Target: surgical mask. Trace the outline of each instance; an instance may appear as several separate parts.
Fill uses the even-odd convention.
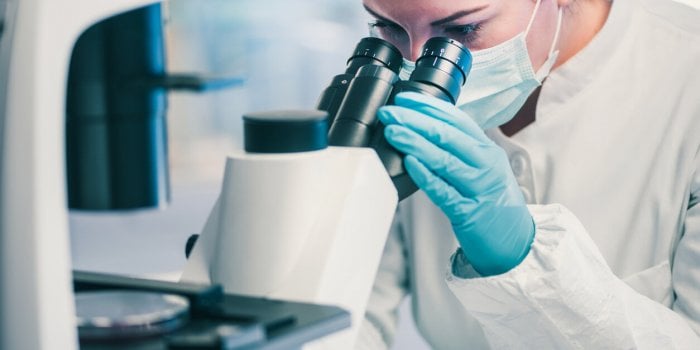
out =
[[[555,49],[561,26],[562,8],[558,12],[557,26],[547,60],[539,70],[535,73],[527,50],[526,39],[540,4],[538,0],[526,30],[508,41],[491,48],[473,52],[472,68],[458,100],[457,105],[474,119],[482,129],[488,129],[500,126],[511,120],[533,92],[549,74],[556,60],[558,53]]]
[[[403,62],[401,70],[399,72],[399,79],[402,80],[408,80],[415,69],[416,63],[415,61],[411,61],[405,58],[403,58]]]

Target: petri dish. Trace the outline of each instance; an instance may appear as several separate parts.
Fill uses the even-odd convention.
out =
[[[80,340],[108,340],[141,338],[165,334],[178,329],[186,323],[189,317],[189,301],[184,297],[178,295],[154,292],[121,290],[80,291],[75,294],[78,332]]]

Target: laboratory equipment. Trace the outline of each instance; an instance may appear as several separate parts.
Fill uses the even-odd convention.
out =
[[[66,94],[66,153],[69,207],[73,209],[120,209],[165,206],[170,199],[167,158],[166,103],[167,87],[164,83],[165,63],[160,5],[152,5],[108,18],[89,27],[76,41],[70,63]]]
[[[68,201],[70,209],[95,210],[129,209],[167,206],[170,197],[166,125],[167,95],[168,90],[186,90],[203,92],[235,86],[242,81],[235,77],[166,73],[162,11],[159,3],[113,16],[98,22],[86,29],[76,40],[69,65],[66,95],[66,154],[68,189]]]
[[[334,77],[329,85],[322,93],[318,101],[317,109],[328,112],[328,123],[329,127],[333,124],[339,107],[345,97],[348,87],[360,68],[366,65],[377,65],[385,67],[397,74],[398,74],[402,66],[402,56],[399,50],[390,43],[382,39],[371,37],[367,37],[360,40],[348,61],[345,72]]]
[[[415,192],[417,188],[404,169],[402,163],[402,155],[387,143],[383,134],[384,127],[376,118],[377,109],[386,104],[392,104],[396,94],[406,91],[412,91],[430,95],[455,104],[471,67],[471,54],[461,43],[448,38],[437,37],[430,39],[424,44],[421,55],[416,62],[416,67],[407,80],[399,80],[395,72],[385,66],[376,64],[361,66],[350,83],[329,132],[329,143],[335,146],[370,147],[375,149],[391,177],[401,200]],[[385,45],[391,45],[385,41]]]
[[[415,191],[408,187],[399,154],[383,140],[382,129],[376,119],[377,108],[392,102],[394,94],[403,91],[414,91],[439,97],[454,104],[470,67],[470,53],[460,44],[447,38],[434,38],[428,41],[409,80],[398,82],[398,70],[402,61],[399,51],[389,43],[377,38],[361,39],[349,60],[346,72],[335,77],[322,94],[318,111],[278,111],[250,114],[244,117],[245,151],[228,157],[220,196],[190,255],[182,279],[187,282],[222,284],[226,291],[241,294],[338,305],[352,312],[353,327],[348,331],[325,339],[317,345],[332,349],[352,348],[361,323],[398,200]],[[325,147],[325,137],[332,147]],[[333,123],[328,131],[328,119]]]
[[[205,79],[189,75],[170,76],[165,74],[158,2],[153,0],[62,0],[2,0],[0,4],[1,31],[0,44],[0,258],[0,349],[75,349],[78,345],[74,296],[72,291],[67,216],[69,206],[84,209],[120,209],[161,206],[167,201],[167,173],[165,131],[165,89],[184,88],[197,91],[233,84],[237,79]],[[332,308],[323,310],[311,322],[335,321],[335,326],[323,331],[313,331],[307,336],[289,335],[295,345],[343,326],[344,311]],[[105,288],[118,289],[135,284],[145,288],[156,282],[137,282],[126,279],[99,285]],[[152,292],[167,293],[182,286],[160,286]],[[305,307],[295,304],[293,316],[304,312]]]
[[[88,341],[103,341],[108,342],[165,335],[181,328],[187,323],[190,312],[189,302],[185,297],[175,294],[167,294],[160,292],[141,291],[103,290],[99,291],[84,291],[76,292],[76,310],[79,338]]]
[[[306,342],[348,327],[350,320],[348,312],[336,307],[225,294],[220,285],[205,285],[148,280],[93,272],[75,271],[74,275],[81,349],[89,350],[128,349],[148,350],[175,349],[284,349],[297,348]],[[109,299],[109,304],[103,306],[105,299]]]
[[[331,349],[352,348],[362,319],[397,203],[396,191],[377,155],[371,148],[349,147],[326,147],[327,129],[326,112],[297,110],[250,113],[244,117],[245,151],[229,155],[227,160],[221,193],[191,253],[182,277],[183,281],[191,283],[219,283],[230,293],[341,306],[352,313],[352,329],[320,340],[316,346]]]

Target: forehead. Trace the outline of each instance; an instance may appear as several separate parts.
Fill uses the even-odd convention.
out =
[[[438,18],[442,18],[450,15],[458,11],[468,10],[481,7],[488,5],[494,6],[503,0],[362,0],[364,6],[382,16],[397,22],[429,22]]]

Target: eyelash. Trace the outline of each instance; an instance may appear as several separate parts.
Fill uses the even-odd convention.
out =
[[[403,31],[404,30],[400,27],[391,23],[385,22],[380,20],[376,20],[368,23],[369,27],[373,29],[386,29],[399,30]]]
[[[380,37],[387,40],[395,45],[402,45],[407,39],[407,35],[403,29],[399,26],[392,23],[387,22],[379,20],[373,21],[368,23],[370,32],[374,32]]]
[[[482,25],[479,23],[469,23],[471,24],[450,26],[443,28],[446,35],[468,46],[478,39]],[[395,31],[394,35],[401,34],[404,34],[404,29],[392,23],[379,20],[376,20],[368,23],[370,29],[381,30],[390,30]]]
[[[457,38],[452,38],[458,40],[464,44],[468,45],[472,43],[478,39],[481,28],[481,23],[473,23],[469,24],[456,26],[452,26],[445,28],[445,32],[454,36]]]

